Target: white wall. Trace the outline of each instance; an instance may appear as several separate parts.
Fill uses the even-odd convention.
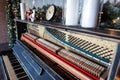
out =
[[[120,0],[108,0],[112,3],[116,3],[120,2]]]
[[[35,7],[40,7],[40,8],[44,5],[50,4],[54,4],[58,6],[62,7],[63,3],[63,0],[21,0],[21,2],[26,3],[26,10],[30,9],[28,8],[33,8],[34,1],[35,3]]]

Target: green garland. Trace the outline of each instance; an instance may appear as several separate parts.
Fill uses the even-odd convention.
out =
[[[21,1],[17,0],[7,0],[6,2],[6,6],[7,20],[8,27],[9,41],[9,47],[12,48],[15,42],[16,37],[15,36],[15,29],[16,31],[15,26],[14,18],[19,18],[19,10],[20,12],[19,3]]]
[[[18,0],[13,0],[12,3],[12,10],[15,18],[19,18],[20,16],[20,1]]]

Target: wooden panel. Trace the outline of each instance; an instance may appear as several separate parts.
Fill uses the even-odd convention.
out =
[[[0,45],[4,45],[5,46],[0,47],[0,51],[6,48],[8,48],[8,40],[9,42],[8,37],[7,26],[6,22],[7,24],[6,20],[7,22],[6,17],[5,5],[5,1],[7,0],[0,0]]]

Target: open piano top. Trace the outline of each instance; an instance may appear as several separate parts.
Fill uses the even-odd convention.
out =
[[[29,32],[28,33],[24,33],[21,38],[22,41],[28,44],[36,50],[41,54],[47,57],[51,60],[58,64],[59,65],[68,72],[72,74],[72,76],[74,76],[78,78],[76,79],[89,80],[106,80],[108,76],[109,69],[109,65],[111,62],[113,56],[114,51],[107,48],[102,47],[99,45],[94,44],[79,38],[76,38],[70,35],[68,35],[67,40],[64,32],[60,33],[60,31],[56,31],[55,33],[55,30],[47,29],[47,31],[43,32],[42,33],[42,28],[41,30],[40,28],[41,32],[37,31],[33,31],[36,29],[33,29],[29,28]],[[81,52],[75,49],[70,47],[71,48],[67,47],[72,44],[70,44],[64,45],[65,41],[62,40],[64,40],[65,39],[73,44],[75,44],[80,47],[82,48],[81,51]],[[86,52],[82,50],[84,49],[87,53],[87,49],[90,53],[87,54],[89,54],[93,53],[92,58],[91,55],[87,55],[87,56],[82,52]],[[52,33],[52,39],[50,36]],[[59,41],[56,40],[59,39]],[[115,44],[114,44],[115,46],[117,45]],[[59,42],[62,41],[63,41],[63,42]],[[97,54],[95,53],[98,52]],[[99,56],[94,56],[97,55]],[[54,39],[53,37],[54,35]],[[107,41],[106,43],[108,43]]]

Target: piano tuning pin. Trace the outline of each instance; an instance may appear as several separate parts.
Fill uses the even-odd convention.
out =
[[[92,44],[92,43],[89,42],[85,44],[82,48],[84,49],[88,46]]]
[[[111,61],[112,61],[112,57],[108,59],[110,60]]]
[[[69,39],[70,44],[71,42],[75,39],[71,37],[71,39]]]
[[[98,53],[103,50],[103,47],[102,47],[97,48],[99,49],[92,51],[97,54]],[[95,51],[96,52],[94,52],[94,51]]]
[[[93,48],[95,49],[89,50],[94,53],[95,52],[101,48],[99,45],[97,45]]]
[[[100,47],[102,48],[96,52],[96,55],[98,55],[104,51],[105,51],[104,47]]]
[[[92,44],[91,42],[91,44],[85,47],[84,49],[87,51],[90,50],[88,49],[92,47],[96,44]]]
[[[76,45],[80,40],[78,37],[74,42],[74,45]]]
[[[60,35],[63,37],[66,35],[62,34]]]
[[[74,45],[76,45],[74,43],[78,40],[76,39],[75,37],[71,43]]]
[[[88,44],[90,42],[86,41],[85,41],[83,45],[80,47],[82,48]]]
[[[99,56],[103,55],[109,52],[106,50],[102,51],[102,52],[97,55]]]
[[[110,56],[104,57],[110,60],[113,58],[111,54]]]
[[[113,54],[110,52],[103,57],[106,57],[111,56]]]
[[[87,49],[87,51],[91,52],[91,50],[95,49],[97,47],[96,44],[93,44],[92,46]]]
[[[76,45],[84,41],[82,40],[84,39],[77,39],[79,40],[77,44],[76,42]]]
[[[72,37],[70,36],[72,35],[68,35],[68,38]]]
[[[82,38],[77,44],[76,42],[76,46],[78,46],[83,42]]]
[[[103,52],[99,54],[98,55],[102,57],[107,58],[111,55],[113,55],[110,53],[114,50],[106,50],[106,52]]]
[[[86,43],[84,39],[83,41],[77,46],[81,48],[81,46],[82,46]]]

